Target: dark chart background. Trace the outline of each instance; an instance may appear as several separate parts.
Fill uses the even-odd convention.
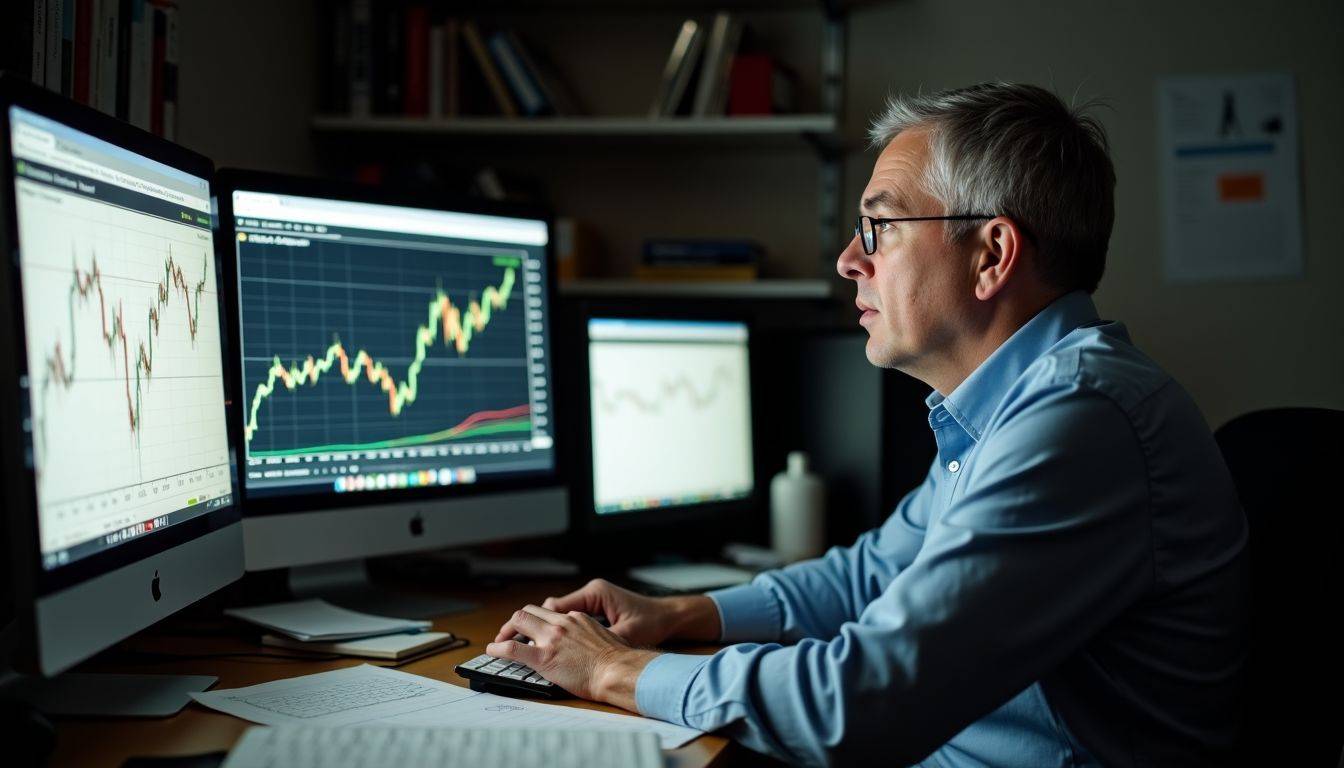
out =
[[[243,418],[247,420],[259,384],[265,382],[275,354],[293,371],[310,355],[320,361],[337,335],[352,363],[361,348],[388,369],[398,383],[405,381],[415,354],[417,328],[427,323],[429,306],[440,286],[465,317],[470,299],[480,300],[486,286],[500,286],[507,267],[494,265],[494,255],[454,252],[449,244],[441,251],[345,244],[313,239],[309,248],[239,242],[244,368]],[[257,412],[257,428],[248,446],[249,453],[341,444],[359,444],[432,433],[456,426],[475,412],[528,405],[524,276],[521,258],[506,308],[494,311],[486,329],[474,336],[465,355],[444,342],[441,325],[419,373],[417,399],[404,405],[399,416],[391,415],[387,395],[362,373],[353,385],[339,375],[339,362],[316,381],[287,391],[280,380]],[[525,433],[474,436],[473,441],[522,438]],[[519,246],[501,247],[498,256],[521,257]]]

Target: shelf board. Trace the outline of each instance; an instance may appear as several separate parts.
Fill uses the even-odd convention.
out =
[[[659,138],[692,137],[744,138],[770,136],[832,135],[837,131],[838,123],[835,116],[827,114],[799,114],[793,115],[726,117],[677,117],[656,119],[636,116],[620,117],[574,117],[510,118],[485,117],[429,118],[390,116],[357,117],[334,115],[317,115],[312,120],[313,129],[320,132],[345,133],[506,136],[602,137],[644,137]]]
[[[577,297],[682,297],[697,298],[826,300],[832,297],[832,286],[829,281],[820,279],[764,279],[752,281],[666,282],[613,279],[587,279],[559,283],[561,295]]]

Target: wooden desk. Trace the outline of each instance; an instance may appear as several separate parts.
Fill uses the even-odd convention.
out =
[[[153,720],[123,719],[104,720],[64,719],[57,721],[57,743],[51,766],[119,766],[130,756],[188,755],[229,749],[251,723],[191,703],[175,717]],[[434,622],[434,629],[471,639],[468,647],[442,653],[399,667],[404,671],[463,686],[467,683],[452,670],[456,664],[480,654],[511,613],[528,602],[538,603],[548,595],[564,594],[577,584],[528,582],[498,589],[454,595],[482,604],[477,611],[446,616]],[[364,660],[350,658],[331,661],[246,658],[219,658],[126,662],[113,653],[80,668],[95,671],[151,673],[210,674],[221,678],[215,688],[233,688],[361,664]],[[174,637],[170,628],[160,628],[130,641],[131,646],[179,654],[217,653],[270,650],[236,637]],[[750,760],[753,754],[722,737],[706,734],[667,755],[669,768],[720,766],[739,757]],[[557,704],[614,712],[622,710],[581,700],[562,700]],[[677,649],[709,653],[711,647]]]

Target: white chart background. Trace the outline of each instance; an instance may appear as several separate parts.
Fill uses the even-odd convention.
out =
[[[185,507],[189,498],[221,495],[230,491],[215,262],[209,233],[21,180],[17,185],[21,260],[37,475],[41,547],[44,554]],[[154,341],[153,375],[142,379],[139,435],[132,431],[127,407],[126,370],[119,343],[114,356],[103,339],[96,287],[83,299],[71,297],[75,266],[90,273],[96,254],[106,303],[106,320],[110,329],[115,306],[123,305],[130,364],[131,399],[135,397],[135,358],[139,344],[151,334],[148,319],[170,252],[192,289],[204,275],[196,340],[191,340],[183,294],[170,284],[170,299],[160,310],[160,329]],[[65,364],[75,373],[68,389],[49,379],[47,362],[59,340]]]
[[[598,506],[652,498],[672,498],[698,494],[747,492],[752,486],[752,463],[747,349],[744,345],[717,343],[628,343],[604,341],[590,344],[590,368],[594,474],[594,501]]]

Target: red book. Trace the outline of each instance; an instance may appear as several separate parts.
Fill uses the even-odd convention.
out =
[[[404,77],[404,113],[409,116],[427,116],[429,108],[429,16],[428,7],[424,5],[412,5],[405,10]]]
[[[731,71],[727,113],[731,115],[763,115],[772,113],[772,91],[774,71],[774,63],[772,58],[765,54],[739,54],[734,57]]]
[[[80,103],[88,104],[90,95],[90,62],[92,39],[91,33],[93,28],[92,11],[92,0],[77,0],[75,9],[74,64],[71,97]]]

